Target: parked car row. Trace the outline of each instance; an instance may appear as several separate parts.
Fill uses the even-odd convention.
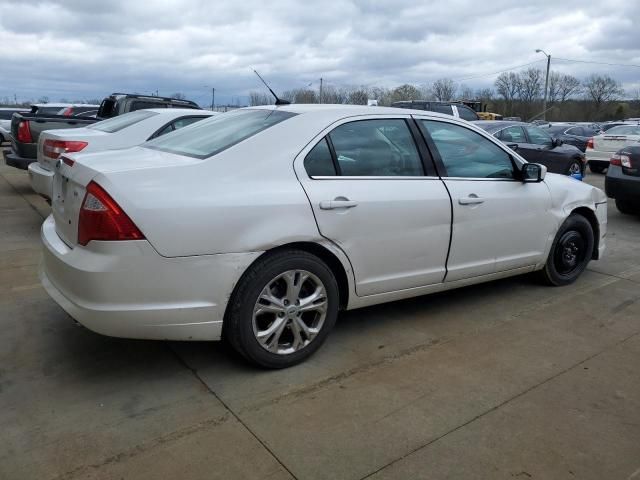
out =
[[[129,94],[114,93],[102,101],[100,106],[94,105],[44,104],[34,105],[30,113],[16,112],[11,116],[11,152],[5,151],[5,161],[7,165],[26,170],[30,164],[37,160],[37,146],[40,133],[46,130],[78,128],[93,124],[100,120],[109,118],[129,112],[149,108],[182,108],[199,109],[198,105],[191,101],[168,98]]]
[[[197,121],[175,131],[178,121],[205,113],[179,111],[170,124],[168,115],[157,109],[135,111],[83,128],[42,133],[38,143],[39,167],[49,172],[52,213],[42,225],[44,256],[41,279],[48,293],[78,322],[104,335],[143,339],[214,340],[224,338],[249,360],[264,367],[279,368],[299,363],[321,347],[341,311],[535,271],[551,286],[573,283],[591,260],[601,258],[605,248],[607,204],[604,192],[562,175],[549,174],[544,164],[526,162],[527,144],[563,158],[563,168],[549,166],[565,173],[570,156],[561,152],[562,145],[528,125],[511,122],[493,133],[488,126],[424,110],[333,105],[281,105],[246,108]],[[519,148],[501,131],[510,128],[521,135]],[[130,149],[108,150],[138,143],[147,136],[152,139]]]

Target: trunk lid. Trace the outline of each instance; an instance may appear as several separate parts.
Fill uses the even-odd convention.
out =
[[[72,129],[50,130],[42,132],[38,140],[37,153],[37,161],[45,170],[53,171],[55,167],[57,160],[44,155],[44,142],[47,140],[83,141],[87,141],[90,147],[91,144],[91,140],[97,137],[101,137],[109,134],[96,130],[83,127],[82,128]]]
[[[87,186],[93,179],[100,185],[122,206],[121,192],[115,191],[111,186],[110,174],[120,174],[128,171],[169,167],[201,163],[201,160],[139,147],[127,149],[92,153],[63,154],[53,165],[52,169],[54,173],[52,189],[52,212],[55,222],[56,231],[61,239],[70,247],[75,247],[78,242],[78,223],[79,215],[86,192]]]
[[[609,152],[615,152],[631,143],[637,142],[640,137],[636,135],[610,135],[607,134],[594,137],[594,150]]]

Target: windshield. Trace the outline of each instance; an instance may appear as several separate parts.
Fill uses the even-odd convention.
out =
[[[606,135],[640,135],[640,126],[635,126],[619,126],[609,129],[606,133]]]
[[[157,115],[157,113],[149,111],[139,110],[101,121],[87,127],[88,128],[110,133],[114,133],[148,118]]]
[[[294,113],[276,110],[260,109],[242,109],[234,112],[222,114],[206,120],[201,121],[172,133],[145,143],[143,147],[199,158],[206,158],[214,155],[262,131],[295,115]]]

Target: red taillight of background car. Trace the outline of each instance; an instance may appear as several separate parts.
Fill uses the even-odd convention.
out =
[[[586,148],[589,149],[594,149],[594,142],[593,138],[589,138],[587,142]]]
[[[120,207],[100,185],[92,181],[88,184],[79,216],[78,231],[78,244],[85,246],[92,240],[110,241],[125,240],[140,240],[145,238],[139,229]]]
[[[621,166],[628,168],[632,167],[631,163],[631,159],[629,155],[625,154],[620,154],[616,153],[611,157],[610,161],[610,165]]]
[[[71,107],[67,107],[62,113],[63,116],[72,116],[73,114],[73,108]]]
[[[22,143],[32,143],[32,135],[30,129],[29,121],[20,121],[17,132],[17,140]]]
[[[79,141],[74,141],[56,140],[48,139],[44,141],[43,150],[43,155],[52,159],[57,159],[61,154],[66,153],[78,152],[84,149],[88,144],[87,142]]]

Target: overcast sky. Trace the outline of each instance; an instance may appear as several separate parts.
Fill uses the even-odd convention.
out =
[[[2,0],[0,4],[0,98],[17,96],[18,100],[46,96],[53,100],[61,98],[98,98],[114,91],[169,94],[180,91],[203,105],[210,101],[211,86],[216,87],[216,103],[246,102],[248,91],[262,89],[251,69],[255,68],[279,91],[307,86],[318,87],[320,76],[333,85],[378,85],[392,87],[403,83],[426,84],[445,76],[475,88],[492,85],[496,75],[490,73],[538,60],[533,66],[545,68],[545,57],[533,51],[539,47],[552,55],[552,68],[581,77],[593,73],[606,73],[621,81],[629,92],[640,87],[640,68],[574,63],[553,59],[559,58],[640,65],[640,2],[635,0],[559,0],[520,2],[503,0],[391,1],[337,0],[312,1],[290,0],[176,0],[172,1]]]

